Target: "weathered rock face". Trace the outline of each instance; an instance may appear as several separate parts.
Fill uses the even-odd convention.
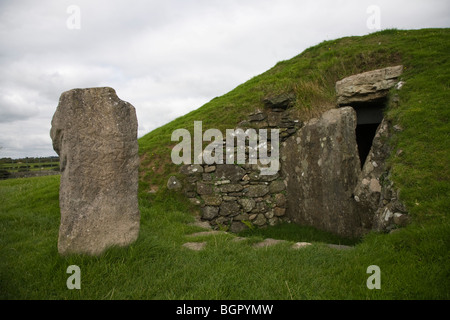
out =
[[[170,177],[167,183],[167,188],[170,190],[177,190],[182,188],[182,185],[180,181],[174,176]]]
[[[347,105],[351,105],[355,103],[370,102],[385,97],[390,89],[394,87],[397,83],[397,78],[402,74],[403,66],[400,65],[371,71],[350,76],[341,80],[336,83],[337,104],[341,106]]]
[[[358,124],[366,126],[358,132],[367,131],[367,125],[378,126],[371,142],[370,150],[364,163],[360,177],[354,191],[354,197],[361,221],[361,227],[367,230],[388,231],[399,226],[405,226],[410,219],[406,209],[399,199],[398,192],[390,179],[390,169],[387,165],[387,160],[393,151],[388,142],[393,132],[399,130],[398,126],[394,126],[383,117],[382,109],[387,101],[387,95],[392,88],[400,89],[402,82],[398,82],[403,70],[403,66],[395,66],[354,75],[337,82],[336,87],[338,106],[352,105],[357,112]],[[362,149],[368,146],[359,144],[360,154],[366,154]],[[359,137],[360,142],[366,139]]]
[[[356,185],[360,172],[360,165],[355,137],[356,113],[352,107],[328,110],[321,117],[310,120],[298,132],[283,143],[281,152],[282,156],[282,169],[287,178],[287,217],[298,224],[309,225],[344,236],[356,236],[361,233],[360,224],[360,217],[356,211],[352,193]]]
[[[390,153],[390,149],[388,144],[384,143],[388,137],[388,122],[384,119],[378,128],[377,132],[373,140],[372,148],[362,169],[360,178],[354,192],[354,199],[358,202],[362,212],[369,212],[373,213],[378,209],[381,198],[382,187],[380,181],[380,177],[386,172],[385,162]]]
[[[386,163],[392,151],[392,147],[387,142],[392,134],[393,128],[392,124],[388,120],[384,119],[377,129],[370,152],[364,165],[354,191],[354,198],[361,216],[362,227],[379,231],[388,231],[397,226],[405,226],[409,221],[409,216],[406,209],[399,199],[398,193],[389,177],[389,169]]]
[[[61,254],[78,253],[98,255],[111,246],[125,246],[136,240],[139,232],[140,215],[137,201],[139,163],[137,137],[137,120],[134,107],[127,102],[120,100],[112,88],[91,88],[87,89],[75,89],[62,93],[59,104],[52,120],[51,135],[54,149],[60,156],[61,177],[60,198],[61,220],[58,243],[58,250]]]

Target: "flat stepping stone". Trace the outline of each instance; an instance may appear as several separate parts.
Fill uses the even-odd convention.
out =
[[[344,245],[328,244],[327,246],[334,249],[341,250],[349,250],[355,248],[353,247]]]
[[[211,231],[207,231],[194,233],[186,236],[188,237],[192,237],[205,236],[221,234],[225,234],[227,232],[221,231],[217,231],[213,230]]]
[[[184,243],[182,246],[191,250],[198,251],[199,251],[203,250],[206,246],[206,242],[187,242],[188,243]]]
[[[293,250],[294,249],[297,249],[304,248],[313,244],[306,242],[298,242],[292,245]]]
[[[211,228],[210,224],[206,221],[202,221],[198,220],[196,221],[187,225],[191,226],[195,226],[200,227],[206,229],[211,229]]]
[[[270,238],[268,238],[263,241],[255,244],[254,243],[253,247],[258,248],[264,247],[268,247],[274,245],[284,242],[286,241],[282,240],[278,240]]]

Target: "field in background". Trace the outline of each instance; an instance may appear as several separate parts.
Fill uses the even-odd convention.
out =
[[[38,175],[41,171],[45,175],[50,171],[59,172],[60,169],[59,164],[59,157],[45,157],[31,158],[27,157],[27,158],[16,159],[6,158],[0,158],[0,179],[15,178],[20,177],[29,173]]]

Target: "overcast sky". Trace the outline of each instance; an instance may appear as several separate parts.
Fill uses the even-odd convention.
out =
[[[52,118],[62,92],[75,88],[106,86],[114,88],[121,99],[129,102],[136,108],[139,125],[138,137],[164,124],[201,106],[215,97],[225,94],[240,84],[272,67],[279,61],[292,58],[307,48],[320,42],[345,36],[364,35],[374,32],[378,28],[416,29],[434,27],[450,27],[450,0],[436,0],[341,1],[333,0],[157,0],[153,1],[69,0],[0,0],[0,148],[0,157],[30,157],[56,155],[52,148],[49,132]]]

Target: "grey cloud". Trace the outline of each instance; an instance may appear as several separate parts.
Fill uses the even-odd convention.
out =
[[[56,154],[52,149],[51,140],[49,136],[50,125],[44,118],[36,117],[9,123],[2,123],[0,127],[0,146],[2,147],[0,150],[0,157],[10,157],[14,158],[23,157],[51,156]]]
[[[21,95],[12,93],[13,94],[9,94],[4,92],[0,92],[0,123],[4,124],[31,118],[35,116],[39,113],[38,106],[30,101],[30,97],[29,97],[24,94]]]
[[[214,97],[222,95],[243,82],[267,70],[279,61],[291,58],[310,46],[328,40],[344,36],[363,35],[374,31],[367,28],[367,6],[378,4],[381,10],[381,27],[413,28],[436,27],[448,27],[449,2],[445,0],[423,1],[375,1],[258,0],[215,0],[119,1],[103,0],[19,1],[5,0],[0,2],[0,120],[0,145],[7,145],[8,154],[20,156],[27,152],[31,155],[38,153],[43,156],[53,153],[47,131],[61,93],[72,88],[100,86],[110,86],[115,88],[120,98],[133,104],[137,110],[140,136],[200,106]],[[70,15],[66,10],[70,4],[80,8],[80,30],[68,29],[66,23]]]

